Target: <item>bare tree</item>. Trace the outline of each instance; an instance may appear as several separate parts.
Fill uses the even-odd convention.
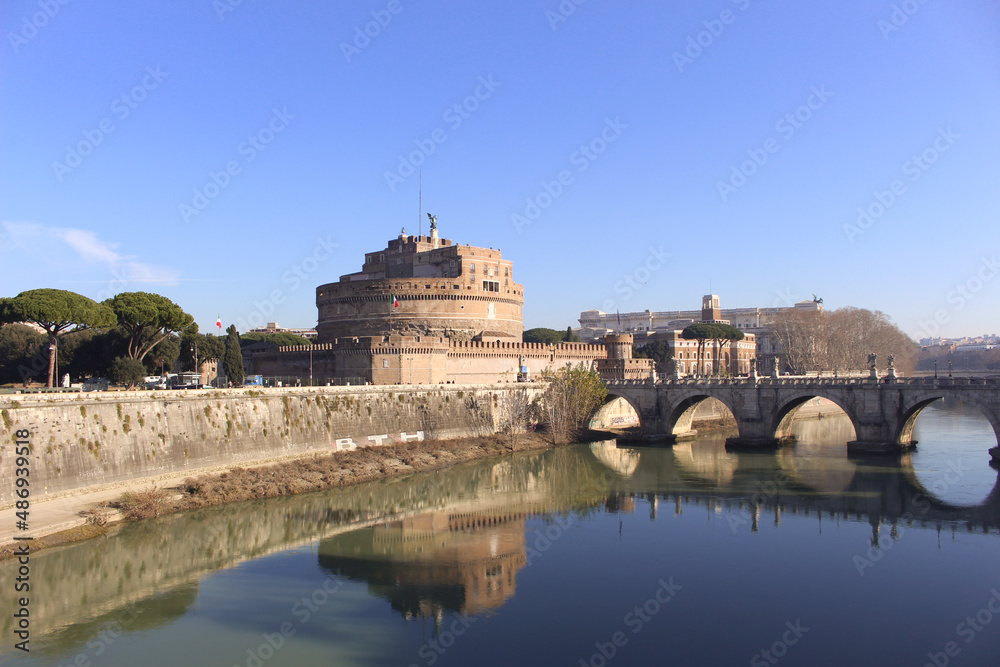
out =
[[[493,434],[495,432],[492,406],[489,400],[482,400],[473,393],[465,401],[467,425],[475,436],[481,437]]]
[[[897,327],[884,312],[850,307],[830,311],[802,311],[791,309],[774,317],[770,327],[771,333],[779,343],[786,364],[794,375],[824,370],[859,370],[865,367],[868,354],[874,353],[885,359],[890,353],[895,356],[897,369],[903,376],[913,371],[919,351],[916,343]]]
[[[526,429],[532,409],[532,402],[525,389],[522,388],[503,392],[499,402],[499,414],[502,421],[501,429],[506,437],[509,450],[514,451],[517,447],[520,436]]]

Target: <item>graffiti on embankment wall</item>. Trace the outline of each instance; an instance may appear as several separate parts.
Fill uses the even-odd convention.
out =
[[[411,435],[404,432],[395,435],[391,434],[372,435],[366,436],[364,440],[360,443],[351,438],[341,438],[335,440],[333,451],[352,451],[359,448],[370,447],[424,440],[424,431],[417,431]]]

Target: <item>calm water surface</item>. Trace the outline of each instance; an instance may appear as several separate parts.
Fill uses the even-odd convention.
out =
[[[660,449],[618,447],[610,441],[478,462],[443,472],[294,497],[209,509],[123,527],[106,538],[40,553],[31,559],[32,652],[13,651],[12,618],[3,615],[0,661],[28,665],[573,665],[925,665],[997,665],[1000,652],[1000,493],[987,451],[997,440],[978,412],[954,405],[926,409],[917,424],[918,451],[898,458],[848,458],[845,443],[854,436],[849,420],[831,415],[797,424],[799,445],[768,453],[726,453],[721,435]],[[10,562],[0,564],[0,586],[7,602],[15,573]]]

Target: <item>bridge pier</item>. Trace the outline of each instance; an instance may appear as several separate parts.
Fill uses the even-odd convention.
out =
[[[990,464],[992,467],[996,467],[1000,468],[1000,446],[998,446],[988,450],[991,455],[991,460]]]
[[[618,441],[632,445],[658,447],[657,446],[669,447],[679,442],[697,438],[697,430],[685,433],[679,434],[651,433],[641,433],[637,435],[619,437]]]
[[[877,455],[894,454],[901,453],[915,449],[916,442],[901,443],[878,441],[865,441],[856,440],[847,442],[847,450],[849,454],[866,454]]]
[[[725,444],[726,451],[737,450],[766,450],[775,449],[783,445],[787,445],[794,441],[793,439],[772,437],[750,436],[734,436],[726,439]]]

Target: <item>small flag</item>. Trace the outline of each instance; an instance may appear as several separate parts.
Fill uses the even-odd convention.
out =
[[[217,319],[216,326],[221,330],[222,328],[222,324],[221,317],[220,315]]]
[[[399,302],[397,298],[392,294],[390,292],[390,300],[392,301],[393,305],[394,308],[399,306]]]
[[[617,321],[619,328],[621,325],[620,312],[616,309]]]

